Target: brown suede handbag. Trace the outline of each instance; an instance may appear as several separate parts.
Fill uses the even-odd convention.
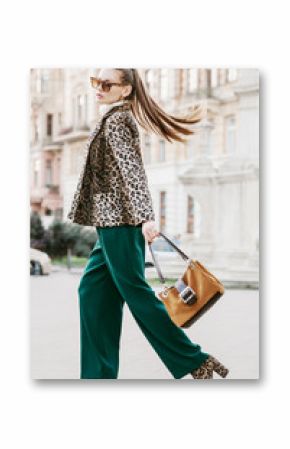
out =
[[[161,232],[158,234],[163,237],[180,255],[187,262],[187,267],[183,275],[171,286],[165,285],[165,279],[161,272],[159,264],[152,248],[151,243],[147,242],[160,280],[164,287],[162,291],[158,293],[158,297],[162,300],[173,322],[180,327],[187,328],[197,321],[205,312],[211,308],[224,293],[225,289],[222,283],[198,261],[190,258],[167,237]]]

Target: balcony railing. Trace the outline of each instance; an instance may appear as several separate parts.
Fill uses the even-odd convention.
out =
[[[51,135],[47,135],[49,136],[45,136],[43,139],[43,145],[51,144],[53,141],[53,139]]]
[[[59,194],[59,185],[50,184],[46,184],[45,187],[47,188],[49,193],[54,194]]]
[[[65,135],[73,132],[82,131],[90,131],[90,129],[89,125],[85,124],[81,125],[77,125],[68,127],[67,128],[63,128],[59,131],[59,135]]]

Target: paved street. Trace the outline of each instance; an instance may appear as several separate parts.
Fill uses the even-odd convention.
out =
[[[30,328],[31,348],[31,378],[36,379],[79,379],[79,322],[77,289],[80,278],[79,274],[63,272],[54,272],[48,276],[31,276]],[[210,353],[218,358],[230,369],[230,373],[226,379],[257,379],[259,375],[259,294],[258,290],[227,290],[221,300],[194,325],[185,331],[191,340],[200,344],[204,351]],[[121,342],[119,379],[173,379],[170,373],[159,358],[144,336],[125,303]],[[180,380],[193,379],[189,374]],[[214,375],[215,379],[223,380],[218,376]]]

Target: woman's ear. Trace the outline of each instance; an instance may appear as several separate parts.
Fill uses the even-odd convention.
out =
[[[130,94],[132,91],[132,86],[130,85],[126,85],[128,86],[125,86],[123,93],[123,97],[125,97],[125,98],[130,95]]]

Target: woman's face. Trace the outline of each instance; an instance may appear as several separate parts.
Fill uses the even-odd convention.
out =
[[[100,84],[96,89],[96,99],[99,104],[109,104],[120,100],[127,97],[130,93],[133,88],[129,85],[112,85],[107,93],[102,88]],[[121,72],[117,70],[111,69],[101,69],[97,76],[98,79],[106,81],[109,83],[121,83]]]

